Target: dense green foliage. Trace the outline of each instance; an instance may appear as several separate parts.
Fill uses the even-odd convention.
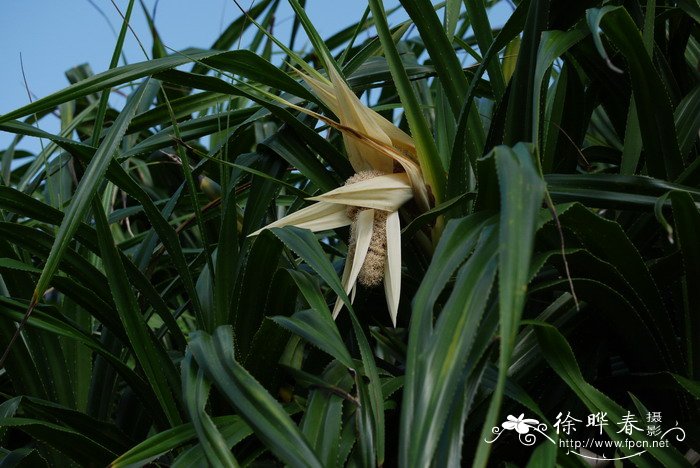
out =
[[[515,433],[485,444],[508,414],[527,414],[551,426],[559,411],[578,415],[606,411],[611,420],[653,409],[685,429],[685,439],[629,459],[638,466],[688,466],[700,444],[700,155],[700,8],[696,0],[520,0],[501,29],[491,27],[488,11],[499,0],[401,0],[411,20],[397,24],[378,0],[370,0],[364,19],[330,37],[321,39],[304,13],[302,0],[288,0],[296,12],[291,40],[269,36],[280,0],[258,0],[250,11],[231,24],[209,50],[172,51],[162,43],[152,22],[153,48],[144,62],[118,65],[128,27],[122,27],[109,71],[88,77],[84,67],[70,71],[71,86],[0,117],[0,130],[17,135],[11,146],[0,150],[0,346],[7,349],[0,376],[0,442],[4,466],[138,466],[149,463],[178,466],[236,466],[275,460],[293,466],[477,466],[510,462],[518,466],[585,466],[582,459],[540,437],[535,447],[520,444]],[[402,289],[397,328],[392,327],[382,289],[360,288],[351,307],[339,278],[347,252],[348,228],[319,234],[289,226],[247,236],[286,213],[308,205],[306,198],[339,187],[352,173],[340,132],[284,103],[280,98],[334,118],[292,68],[321,67],[328,50],[355,93],[413,137],[432,199],[428,213],[409,204],[402,211]],[[41,138],[45,145],[36,155],[15,148],[26,138]],[[42,132],[41,123],[55,113],[61,119],[61,134]],[[330,311],[339,295],[347,305],[334,322]],[[634,455],[635,449],[595,452],[608,457]],[[315,52],[289,50],[285,44],[311,44]],[[613,441],[623,437],[613,425],[604,429]],[[125,18],[140,12],[131,0]]]

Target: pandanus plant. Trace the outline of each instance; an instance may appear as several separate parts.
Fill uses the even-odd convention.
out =
[[[315,93],[322,103],[338,117],[339,123],[307,109],[288,103],[292,107],[318,118],[342,132],[348,158],[355,172],[341,187],[308,199],[316,203],[288,215],[251,234],[256,235],[265,229],[287,226],[295,226],[316,232],[349,226],[351,232],[348,244],[348,255],[342,276],[342,285],[347,294],[354,300],[357,282],[367,287],[377,287],[383,282],[388,309],[395,327],[397,317],[401,286],[401,234],[399,208],[413,198],[420,210],[426,210],[430,206],[429,191],[416,158],[416,149],[411,137],[377,112],[364,105],[352,91],[333,64],[326,60],[327,78],[319,74],[312,76],[301,71],[296,71]],[[342,308],[343,302],[338,297],[333,312],[334,319]]]

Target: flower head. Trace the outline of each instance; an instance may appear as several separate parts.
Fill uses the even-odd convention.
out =
[[[373,110],[365,106],[351,90],[332,64],[327,65],[330,80],[320,75],[314,77],[297,71],[319,98],[339,118],[339,123],[296,105],[298,110],[312,115],[342,132],[349,160],[356,174],[347,180],[344,186],[309,199],[317,202],[268,225],[262,229],[292,225],[317,232],[351,225],[351,234],[348,244],[348,255],[342,277],[342,287],[354,299],[357,282],[370,288],[384,283],[385,295],[392,322],[396,326],[401,284],[401,230],[398,210],[406,202],[414,198],[420,208],[427,209],[429,205],[428,192],[415,157],[415,148],[412,138]],[[338,297],[332,315],[337,316],[343,304]],[[257,235],[261,230],[250,235]]]
[[[400,293],[401,257],[401,236],[398,208],[414,196],[406,173],[385,174],[374,171],[356,173],[344,186],[310,199],[318,202],[280,219],[251,234],[256,235],[264,229],[294,225],[317,232],[351,225],[351,234],[347,259],[342,278],[342,284],[345,291],[353,298],[357,279],[365,286],[377,286],[383,278],[387,302],[392,320],[395,326]],[[338,298],[332,314],[335,318],[342,307],[342,301]]]

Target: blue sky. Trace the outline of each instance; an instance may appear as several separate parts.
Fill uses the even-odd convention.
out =
[[[110,0],[57,0],[24,0],[5,2],[0,20],[0,35],[3,45],[0,49],[0,90],[0,115],[29,103],[20,65],[21,52],[28,86],[35,97],[43,97],[68,85],[64,72],[79,64],[88,63],[96,74],[107,69],[115,42],[115,35],[104,16],[93,5],[97,5],[117,31],[122,21]],[[162,0],[158,3],[156,23],[163,42],[168,46],[178,50],[190,47],[208,48],[231,21],[240,15],[233,0]],[[307,12],[323,38],[342,28],[359,21],[367,5],[366,0],[307,0]],[[150,53],[150,34],[143,14],[137,0],[130,24]],[[291,24],[292,12],[288,4],[283,0],[278,11],[275,33],[286,42]],[[129,33],[124,49],[128,62],[143,61],[144,56],[133,36]],[[54,132],[58,130],[58,119],[48,118],[40,123],[43,130]],[[509,10],[503,8],[494,12],[495,23],[502,23]],[[7,146],[13,137],[0,131],[0,151]],[[406,15],[402,12],[389,19],[393,23],[406,19]],[[24,141],[19,147],[35,150],[34,142]],[[114,0],[123,12],[129,0]],[[398,4],[398,0],[383,0],[387,9]],[[298,45],[306,40],[302,31],[298,38]],[[145,0],[146,5],[151,9],[155,0]],[[242,4],[250,5],[252,0],[242,0]]]

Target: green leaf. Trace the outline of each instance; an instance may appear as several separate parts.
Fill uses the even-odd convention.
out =
[[[58,231],[50,254],[35,288],[32,302],[36,303],[46,290],[51,278],[57,270],[59,262],[79,225],[86,214],[97,189],[117,149],[127,127],[136,110],[145,91],[149,80],[145,80],[136,91],[132,94],[97,150],[86,170],[77,188]]]
[[[105,276],[96,268],[89,263],[78,252],[69,248],[65,253],[58,268],[74,278],[79,280],[84,288],[90,289],[98,298],[97,305],[106,306],[104,310],[94,310],[95,316],[104,324],[111,329],[120,337],[124,337],[123,328],[117,319],[108,313],[113,310],[113,302],[109,295],[104,294],[109,288]],[[26,226],[10,223],[0,223],[0,232],[6,240],[23,248],[28,252],[41,258],[47,257],[54,240],[50,235]],[[59,277],[57,284],[65,285]],[[88,293],[87,297],[94,297]]]
[[[67,428],[82,434],[89,435],[93,441],[116,453],[126,449],[132,441],[115,425],[110,422],[100,421],[80,411],[57,404],[53,402],[31,397],[21,397],[19,408],[25,415],[49,421],[58,421]]]
[[[208,399],[209,389],[209,383],[205,381],[203,371],[197,368],[191,353],[187,353],[182,363],[182,393],[184,402],[200,443],[206,456],[208,463],[213,466],[239,467],[238,463],[231,452],[224,438],[217,428],[212,419],[204,410]]]
[[[416,0],[412,1],[402,0],[401,3],[405,10],[411,18],[419,32],[427,50],[434,64],[440,80],[444,88],[455,115],[458,115],[467,94],[468,83],[458,58],[454,53],[453,48],[443,28],[432,4],[427,0]],[[377,12],[373,12],[376,22]]]
[[[700,6],[692,0],[679,0],[678,5],[690,16],[697,22],[700,22]]]
[[[572,230],[590,253],[614,266],[624,278],[639,299],[637,310],[641,315],[642,322],[652,330],[652,334],[657,340],[660,353],[667,370],[678,371],[682,360],[678,344],[658,287],[650,273],[648,268],[636,247],[629,239],[619,224],[604,219],[580,205],[574,205],[559,217],[562,226]]]
[[[296,168],[312,181],[322,191],[330,191],[339,186],[338,182],[335,176],[327,170],[323,163],[315,157],[310,157],[309,151],[301,135],[289,128],[282,128],[272,136],[266,139],[258,145],[258,149],[263,148],[268,148],[285,159],[288,163]],[[307,132],[313,134],[316,138],[318,135],[314,132]],[[304,129],[308,130],[308,127],[301,125]],[[290,116],[290,118],[296,120],[295,118]]]
[[[304,29],[314,49],[321,59],[324,66],[333,66],[338,68],[325,41],[322,39],[317,30],[307,15],[304,7],[300,4],[298,0],[288,0],[294,11],[300,23]]]
[[[376,465],[383,466],[385,459],[385,426],[384,403],[381,382],[373,353],[365,334],[352,308],[348,307],[348,310],[359,349],[365,375],[368,380],[362,382],[363,386],[362,391],[363,416],[365,421],[361,427],[358,423],[358,428],[366,430],[360,432],[360,438],[365,440],[360,442],[366,445],[366,441],[370,439],[376,448]],[[371,417],[371,425],[366,421]],[[373,435],[368,431],[374,430]],[[361,376],[356,376],[357,380]]]
[[[505,123],[503,132],[502,143],[514,146],[517,142],[536,141],[533,137],[535,128],[535,121],[539,116],[536,106],[539,102],[538,92],[541,87],[541,81],[536,81],[535,76],[538,68],[532,68],[532,63],[540,59],[540,47],[542,34],[547,28],[548,15],[550,7],[550,0],[543,0],[530,2],[519,48],[518,57],[515,71],[510,81]],[[549,68],[547,63],[543,68]]]
[[[609,208],[650,211],[655,205],[659,197],[670,191],[676,191],[688,193],[696,202],[700,202],[700,191],[692,187],[644,176],[630,176],[614,174],[549,174],[545,176],[548,186],[548,190],[557,203],[573,201],[577,201],[591,207]]]
[[[461,4],[461,0],[446,0],[445,4],[443,25],[447,35],[448,39],[451,40],[454,38],[460,14]]]
[[[83,434],[62,425],[30,418],[10,417],[0,419],[0,427],[17,429],[40,441],[51,444],[58,451],[83,466],[95,463],[104,465],[114,458],[115,454],[90,438],[90,434]]]
[[[21,466],[24,464],[30,466],[38,466],[45,463],[45,461],[36,449],[23,447],[10,451],[2,450],[3,454],[1,465],[4,468],[13,468],[17,466]]]
[[[203,245],[203,251],[205,258],[210,281],[215,281],[211,246],[208,240],[207,232],[204,227],[204,222],[202,218],[202,212],[198,196],[198,190],[192,172],[187,152],[180,144],[176,144],[176,152],[180,159],[184,175],[185,181],[189,194],[199,232],[200,238]],[[163,98],[168,108],[174,132],[174,136],[177,141],[182,141],[182,136],[171,105],[170,104],[165,88],[161,85],[160,87]],[[211,320],[204,322],[205,329],[210,330],[213,328]]]
[[[444,202],[413,219],[407,226],[402,229],[402,235],[404,240],[409,240],[423,228],[435,220],[440,215],[448,211],[457,205],[466,201],[474,198],[475,194],[476,193],[470,192],[458,196]]]
[[[681,154],[683,157],[687,157],[698,138],[698,133],[697,129],[700,128],[700,84],[685,96],[675,109],[674,118]]]
[[[556,466],[557,451],[557,447],[548,441],[544,441],[533,451],[526,468],[544,468],[552,466]]]
[[[81,282],[73,280],[69,277],[58,274],[52,280],[51,285],[91,313],[98,319],[106,319],[104,325],[110,326],[116,334],[123,334],[123,328],[119,326],[119,322],[112,319],[110,314],[115,313],[114,305],[111,300],[106,301],[92,290],[82,285]],[[9,270],[14,271],[21,271],[39,275],[42,270],[17,260],[9,258],[0,258],[0,270],[5,272]]]
[[[231,48],[235,43],[245,32],[252,24],[247,17],[255,18],[259,17],[270,4],[273,0],[259,0],[252,7],[229,24],[226,28],[213,43],[210,49],[223,51]],[[203,64],[196,63],[191,70],[192,73],[205,74],[209,69]]]
[[[167,220],[153,202],[147,192],[115,161],[111,161],[107,173],[109,179],[141,204],[153,228],[169,254],[188,295],[196,317],[200,324],[204,324],[202,309],[192,276],[175,229]]]
[[[642,140],[637,107],[634,95],[630,100],[630,104],[627,117],[627,127],[625,133],[623,152],[620,165],[620,174],[633,174],[636,172],[642,149]],[[647,0],[643,38],[645,48],[649,56],[653,58],[655,18],[655,0]]]
[[[303,137],[305,142],[318,152],[322,159],[326,160],[338,174],[342,178],[348,178],[353,172],[348,160],[340,154],[338,150],[301,122],[288,111],[275,103],[266,101],[251,94],[218,78],[190,74],[174,70],[159,74],[158,78],[166,82],[170,82],[174,84],[184,84],[199,89],[246,97],[266,108],[273,114],[286,122]],[[238,114],[251,111],[248,109],[233,111]],[[304,89],[306,94],[310,94]]]
[[[314,235],[310,231],[291,226],[283,228],[274,228],[269,230],[278,238],[290,249],[302,258],[333,290],[344,302],[346,306],[351,307],[350,301],[344,290],[335,270],[328,260],[319,246]]]
[[[525,299],[533,241],[536,226],[535,222],[541,206],[545,186],[532,161],[532,155],[526,145],[519,144],[513,148],[497,147],[493,153],[498,173],[501,197],[501,207],[499,229],[499,305],[501,312],[501,367],[507,367],[517,332],[519,319]]]
[[[480,387],[485,366],[487,354],[473,367],[469,361],[463,372],[447,418],[435,456],[433,466],[456,468],[466,463],[462,456],[465,439],[464,428],[474,399]]]
[[[294,281],[302,294],[312,308],[311,310],[303,310],[296,313],[291,317],[278,316],[273,318],[276,323],[299,335],[337,359],[349,369],[353,369],[355,365],[346,346],[343,342],[337,327],[331,316],[330,311],[317,285],[309,274],[302,271],[285,270]]]
[[[171,126],[167,126],[160,131],[142,140],[119,155],[119,159],[123,160],[144,154],[149,154],[159,149],[173,147],[174,141],[189,141],[209,135],[219,130],[223,121],[232,126],[245,122],[254,114],[255,108],[248,109],[239,109],[219,114],[215,114],[190,120],[177,125],[179,135],[175,132],[175,127]]]
[[[120,30],[112,56],[109,67],[110,70],[115,68],[118,64],[127,32],[134,4],[134,0],[130,0],[125,13]],[[92,146],[97,146],[99,140],[99,136],[102,130],[105,116],[109,101],[111,89],[107,88],[101,92],[98,109],[97,109],[91,142]]]
[[[217,329],[213,337],[202,331],[193,331],[190,345],[190,349],[200,367],[204,370],[205,374],[218,388],[271,451],[286,463],[291,465],[321,467],[321,464],[305,438],[279,403],[235,360],[230,327],[222,326]]]
[[[342,424],[343,398],[320,386],[316,389],[311,391],[301,424],[302,430],[321,460],[324,466],[336,466]],[[323,374],[324,382],[348,392],[352,384],[352,380],[345,367],[331,363]]]
[[[535,330],[539,345],[548,363],[592,413],[600,411],[606,412],[610,420],[620,421],[627,411],[587,382],[582,375],[571,348],[566,340],[556,328],[547,324],[538,324]],[[653,446],[651,442],[647,442],[648,446],[647,451],[663,466],[689,467],[691,465],[678,451],[671,447],[660,448]],[[627,438],[636,441],[648,440],[643,433],[635,431],[629,435],[621,435],[614,427],[605,426],[605,433],[614,441]],[[653,467],[659,465],[645,457],[639,457],[634,459],[636,465],[642,467]],[[639,450],[629,449],[623,445],[619,448],[623,454],[630,455]]]
[[[60,226],[63,217],[63,213],[29,196],[8,187],[0,187],[0,207],[23,216],[27,216],[37,221]],[[127,257],[120,252],[120,256],[132,284],[148,301],[168,327],[180,348],[184,350],[184,337],[168,308],[163,300],[148,279]],[[121,329],[119,322],[108,314],[102,312],[112,307],[99,298],[97,293],[103,289],[95,289],[81,293],[95,303],[92,309],[102,323],[109,326],[114,331],[118,333]],[[100,253],[96,234],[94,230],[85,224],[81,224],[76,231],[75,235],[77,240],[95,254]],[[30,240],[33,245],[43,244],[37,238],[38,233],[26,233],[18,232],[15,238],[19,242],[23,240]],[[86,269],[89,273],[89,268],[78,268],[77,273]],[[85,284],[90,285],[89,279]],[[12,228],[8,224],[7,229]]]
[[[87,78],[47,97],[39,99],[28,105],[16,110],[0,116],[0,123],[4,123],[17,118],[46,110],[52,109],[62,103],[78,99],[85,96],[148,76],[163,70],[175,68],[192,60],[182,55],[176,54],[160,59],[137,63],[116,68],[107,71]],[[208,51],[206,52],[194,52],[190,55],[193,59],[200,60],[222,52]]]
[[[462,381],[462,371],[465,365],[489,298],[497,267],[497,238],[493,228],[484,230],[474,252],[458,273],[453,291],[439,316],[434,329],[426,344],[419,353],[416,361],[409,360],[408,365],[415,369],[407,378],[406,386],[414,392],[418,401],[413,411],[411,420],[403,420],[404,431],[409,433],[407,445],[401,452],[409,466],[428,466],[434,456],[457,389]]]
[[[140,443],[121,455],[109,465],[113,468],[119,468],[137,465],[143,466],[158,458],[166,453],[190,442],[197,437],[195,429],[192,423],[188,423],[157,433]],[[242,421],[239,416],[232,415],[215,417],[211,419],[230,444],[231,440],[239,441],[252,433],[252,429]]]
[[[655,68],[651,59],[645,48],[641,33],[624,7],[605,7],[586,11],[588,21],[599,51],[606,60],[610,60],[602,44],[598,25],[626,59],[634,95],[648,169],[651,176],[666,179],[675,179],[682,171],[683,165],[673,118],[671,103],[666,92],[661,92],[665,87]]]
[[[698,338],[700,331],[700,321],[696,312],[700,306],[700,290],[696,287],[700,282],[700,247],[696,241],[700,226],[700,213],[692,198],[687,193],[671,192],[669,197],[672,201],[676,235],[683,259],[684,277],[684,321],[683,325],[688,374],[691,379],[700,379],[700,342]]]
[[[410,463],[410,453],[420,449],[412,445],[414,428],[413,423],[422,395],[420,391],[423,385],[422,378],[427,369],[423,365],[421,357],[432,341],[433,331],[433,308],[452,275],[460,266],[473,249],[484,226],[486,217],[482,215],[475,215],[464,218],[452,220],[448,222],[436,249],[431,263],[413,301],[413,312],[409,334],[406,367],[406,377],[401,414],[401,426],[399,459]]]
[[[355,385],[357,389],[359,405],[355,412],[355,421],[358,433],[358,443],[355,457],[361,466],[382,466],[384,462],[376,460],[375,453],[379,451],[375,446],[377,442],[375,439],[375,430],[373,426],[372,413],[372,404],[368,386],[361,376],[355,374]]]
[[[512,353],[515,343],[527,289],[537,216],[541,206],[545,185],[532,160],[533,156],[526,145],[520,143],[512,149],[504,146],[497,147],[493,151],[498,175],[501,198],[501,209],[499,217],[498,275],[499,279],[498,295],[500,316],[500,346],[498,382],[494,391],[480,438],[484,439],[496,423],[499,413]],[[475,457],[474,467],[486,467],[491,444],[480,444]]]
[[[377,30],[391,73],[393,80],[399,94],[410,129],[415,143],[418,160],[426,182],[430,187],[438,205],[442,200],[445,183],[444,173],[434,138],[430,130],[417,97],[412,87],[398,51],[391,35],[382,3],[378,0],[369,0],[369,5],[371,9]],[[431,14],[435,14],[431,7]]]
[[[93,350],[109,362],[143,402],[156,418],[160,416],[157,400],[152,391],[138,375],[118,358],[104,348],[96,339],[77,329],[63,318],[57,318],[44,312],[39,308],[28,320],[28,324],[56,335],[63,336],[81,343]],[[0,302],[0,314],[5,317],[16,322],[21,321],[26,304],[2,298]]]
[[[360,435],[367,438],[373,438],[376,445],[377,463],[381,465],[384,460],[384,420],[383,399],[381,391],[381,383],[373,354],[361,325],[355,315],[351,302],[346,294],[332,265],[324,254],[314,236],[310,231],[292,227],[270,229],[274,234],[309,265],[333,290],[344,302],[348,310],[360,352],[365,376],[369,379],[368,388],[369,399],[373,421],[374,435],[363,431]]]
[[[106,217],[100,203],[94,202],[93,208],[103,263],[117,311],[135,355],[160,403],[161,407],[169,422],[173,426],[181,423],[178,407],[179,395],[175,393],[176,371],[168,355],[160,343],[156,340],[139,310],[137,300],[129,281],[110,232]]]
[[[473,101],[476,94],[478,82],[486,71],[490,61],[498,61],[498,53],[515,37],[519,34],[525,21],[529,0],[521,1],[496,37],[486,53],[482,53],[483,59],[475,72],[458,115],[457,128],[452,146],[447,193],[447,197],[453,197],[462,194],[466,188],[471,189],[474,184],[470,184],[470,171],[477,172],[477,161],[483,154],[483,129],[479,138],[479,133],[474,133],[474,129],[477,124],[481,127],[481,121]],[[480,144],[476,143],[473,135],[477,135]]]
[[[559,57],[589,34],[589,30],[579,27],[568,31],[544,31],[540,40],[534,77],[533,104],[533,128],[532,139],[541,154],[543,149],[540,137],[540,120],[542,117],[540,109],[542,87],[546,88],[548,84],[545,78],[554,61]]]
[[[77,99],[96,92],[136,80],[148,76],[153,76],[176,68],[187,63],[194,62],[219,70],[242,75],[278,89],[286,91],[313,101],[314,97],[307,89],[276,67],[250,51],[240,50],[230,52],[187,50],[162,58],[123,66],[92,76],[64,89],[21,108],[0,116],[0,125],[13,119],[43,111],[52,109],[62,103]]]
[[[493,32],[483,0],[464,0],[466,10],[480,50],[483,56],[490,48],[493,42]],[[497,60],[489,60],[487,63],[490,84],[497,101],[502,97],[505,91],[505,85],[504,74]]]
[[[281,70],[269,62],[253,52],[245,50],[238,50],[234,51],[213,55],[200,61],[215,70],[227,72],[245,77],[263,84],[270,87],[277,92],[285,91],[308,100],[315,101],[315,96],[297,81]]]

